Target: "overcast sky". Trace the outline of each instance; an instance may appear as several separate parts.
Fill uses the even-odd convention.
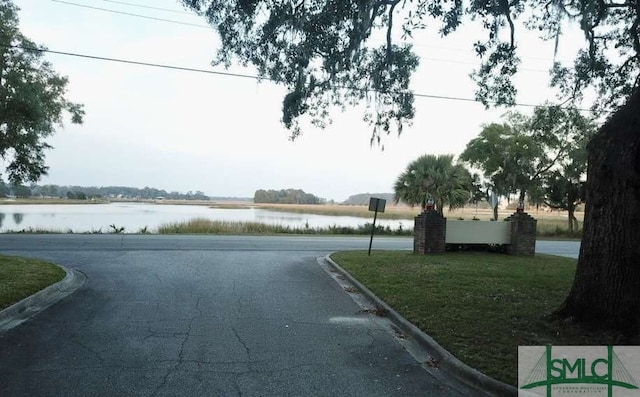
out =
[[[259,83],[252,79],[138,66],[47,53],[57,71],[69,77],[69,99],[85,104],[86,118],[82,126],[67,124],[48,142],[55,147],[46,155],[50,173],[39,182],[62,185],[154,187],[171,191],[202,191],[211,196],[233,196],[252,197],[256,189],[299,188],[324,198],[342,201],[352,194],[368,192],[391,192],[394,180],[410,161],[423,154],[459,154],[468,142],[480,132],[482,124],[499,121],[505,109],[486,110],[478,103],[442,99],[416,98],[416,120],[401,135],[384,138],[385,151],[369,146],[370,130],[361,119],[361,109],[334,113],[334,123],[326,129],[306,128],[303,135],[293,143],[288,138],[290,133],[280,124],[282,99],[286,90],[269,82]],[[177,0],[124,0],[120,2],[101,0],[14,0],[20,10],[20,26],[23,33],[38,44],[46,45],[50,50],[210,70],[225,70],[210,65],[219,43],[215,32],[198,16],[185,12]],[[468,75],[478,64],[470,45],[479,38],[479,30],[466,29],[446,39],[426,32],[416,36],[415,47],[421,58],[421,66],[412,83],[413,92],[439,96],[473,98],[475,86]],[[555,97],[548,87],[548,72],[553,56],[553,46],[529,38],[522,29],[517,36],[524,62],[518,80],[519,103],[538,104]],[[580,34],[568,34],[560,44],[559,58],[569,59],[582,40]],[[202,26],[183,25],[82,7],[77,4],[164,19]],[[170,9],[174,12],[135,7],[122,2]],[[253,70],[234,67],[230,71],[252,75]],[[530,113],[532,109],[520,106],[519,111]]]

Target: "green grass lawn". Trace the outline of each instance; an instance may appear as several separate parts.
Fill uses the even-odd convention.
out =
[[[65,272],[59,267],[50,263],[37,260],[10,256],[0,255],[0,310],[33,294],[48,286],[61,280],[65,277]]]
[[[337,252],[330,257],[406,318],[436,340],[441,345],[465,363],[496,379],[512,385],[517,384],[517,346],[522,345],[603,345],[615,343],[615,336],[590,332],[572,325],[551,321],[548,315],[563,302],[571,286],[577,261],[573,259],[546,255],[526,257],[484,253],[450,253],[434,255],[419,255],[404,251],[373,251],[370,258],[365,251]]]

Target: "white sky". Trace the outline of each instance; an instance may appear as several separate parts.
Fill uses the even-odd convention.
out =
[[[38,183],[66,185],[154,187],[171,191],[202,191],[211,196],[235,196],[252,197],[256,189],[300,188],[321,197],[342,201],[352,194],[368,192],[391,192],[394,180],[410,161],[423,154],[459,154],[470,140],[480,132],[482,124],[500,121],[504,109],[488,110],[476,103],[438,99],[416,98],[416,117],[412,126],[405,129],[401,137],[389,136],[384,141],[385,151],[369,146],[370,130],[357,109],[335,114],[334,123],[324,130],[308,128],[295,143],[288,140],[289,132],[280,124],[282,99],[286,90],[269,82],[258,83],[251,79],[161,69],[47,54],[56,70],[70,78],[69,99],[85,104],[86,116],[84,124],[78,127],[69,123],[48,142],[55,147],[46,155],[50,173]],[[13,0],[20,10],[20,28],[26,36],[52,50],[219,71],[209,65],[219,44],[214,30],[144,19],[70,5],[50,0]],[[471,49],[472,43],[480,38],[477,30],[467,29],[445,39],[426,32],[416,36],[416,50],[423,60],[411,87],[416,93],[473,98],[475,85],[467,75],[479,64]],[[525,38],[526,30],[520,29],[518,37],[524,68],[518,76],[519,102],[537,104],[554,97],[548,86],[548,71],[553,55],[553,45]],[[202,25],[206,22],[194,15],[156,11],[99,0],[67,0],[74,3]],[[578,33],[564,37],[558,57],[570,59],[576,45],[582,45],[582,37]],[[184,11],[177,0],[121,0],[127,2]],[[252,75],[252,70],[235,67],[229,71]],[[531,108],[518,108],[528,114]]]

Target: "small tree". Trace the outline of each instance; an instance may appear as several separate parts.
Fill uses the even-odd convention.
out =
[[[471,175],[471,187],[469,203],[475,205],[476,213],[478,209],[478,205],[482,200],[488,198],[488,192],[485,188],[485,184],[482,183],[480,175],[476,173]]]
[[[585,183],[587,168],[587,144],[595,132],[595,128],[590,127],[585,129],[585,134],[581,139],[577,141],[575,146],[569,150],[566,157],[560,166],[545,178],[543,190],[545,204],[551,208],[565,210],[568,212],[568,229],[571,234],[578,230],[578,221],[575,215],[576,207],[585,201]]]
[[[568,214],[568,230],[571,235],[578,230],[578,221],[575,215],[576,207],[585,200],[581,194],[582,186],[579,179],[570,178],[558,171],[554,171],[547,179],[545,183],[546,199],[545,204],[553,209],[567,210]]]
[[[442,214],[444,207],[448,205],[450,209],[463,207],[469,200],[473,189],[471,175],[461,164],[453,162],[453,155],[423,155],[409,164],[406,169],[397,179],[394,185],[395,200],[397,204],[400,200],[412,206],[420,205],[423,210],[427,207],[427,199],[432,198],[436,205],[437,210]]]
[[[542,155],[540,148],[532,141],[531,136],[524,135],[516,122],[501,124],[492,124],[485,126],[477,138],[470,141],[461,155],[460,159],[483,171],[485,177],[490,183],[497,194],[507,196],[519,190],[522,198],[530,187],[530,176],[534,171],[532,166],[536,158]]]

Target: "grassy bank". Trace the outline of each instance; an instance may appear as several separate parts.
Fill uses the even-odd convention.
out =
[[[371,233],[372,224],[368,222],[357,227],[348,226],[310,227],[303,227],[273,225],[256,222],[219,221],[201,218],[197,218],[187,221],[161,225],[156,232],[160,234],[309,234],[332,235],[367,235]],[[554,222],[547,223],[543,221],[538,223],[538,237],[580,238],[580,233],[571,234]],[[412,236],[413,222],[407,221],[406,226],[398,229],[393,229],[376,225],[376,235]]]
[[[537,227],[537,237],[558,237],[579,239],[582,235],[583,222],[578,222],[578,230],[573,232],[569,232],[566,220],[550,219],[542,219],[538,220]]]
[[[266,210],[284,212],[333,216],[349,216],[373,219],[374,213],[369,211],[367,206],[337,205],[285,204],[255,204],[253,207]],[[406,219],[411,220],[420,213],[420,209],[403,206],[387,206],[384,213],[378,213],[378,219]]]
[[[294,227],[279,225],[273,225],[256,222],[243,222],[219,221],[197,218],[186,222],[180,222],[161,225],[157,231],[160,234],[226,234],[230,235],[239,234],[265,235],[286,234],[323,235],[369,235],[371,232],[372,224],[368,223],[357,227],[334,226],[310,228],[312,227]],[[388,227],[376,226],[376,235],[396,235],[411,236],[411,230],[392,229]]]
[[[0,310],[5,308],[35,293],[48,286],[61,280],[65,277],[65,272],[59,267],[50,263],[37,260],[10,256],[0,255]]]
[[[306,205],[284,204],[256,204],[255,208],[273,211],[334,216],[352,216],[373,219],[373,212],[368,211],[368,206],[335,205]],[[581,231],[570,233],[568,232],[566,213],[539,211],[534,210],[529,214],[538,220],[537,229],[538,236],[547,237],[581,238]],[[406,220],[408,225],[412,227],[414,218],[420,213],[420,209],[403,206],[395,206],[389,205],[383,213],[378,213],[378,219]],[[492,219],[493,215],[492,211],[484,209],[465,208],[449,211],[445,211],[444,216],[450,219],[473,220],[475,219],[485,221]],[[513,214],[513,210],[500,210],[498,219],[502,220]],[[235,205],[228,205],[223,208],[233,209]],[[578,219],[582,220],[583,214],[578,213]],[[582,221],[579,221],[579,229],[582,230]]]
[[[333,253],[332,258],[381,298],[464,362],[490,376],[515,386],[517,380],[517,346],[522,345],[604,345],[616,342],[613,335],[593,334],[573,326],[549,321],[547,315],[561,304],[569,290],[574,276],[576,260],[552,256],[519,257],[484,253],[452,253],[428,256],[399,251],[374,251],[370,258],[365,251]]]
[[[370,235],[372,224],[368,222],[356,227],[334,225],[326,227],[316,227],[272,225],[256,222],[217,221],[203,218],[196,218],[191,220],[160,225],[155,231],[145,226],[136,230],[129,230],[113,225],[106,229],[78,230],[71,230],[35,228],[31,227],[17,230],[8,230],[4,233],[35,234],[109,234],[118,233],[149,234],[153,233],[164,234],[261,234],[269,235],[284,234],[327,235]],[[580,239],[580,233],[571,234],[565,229],[553,224],[538,223],[538,238],[563,239]],[[394,229],[377,225],[375,235],[400,236],[411,237],[413,224],[408,220],[405,227]]]

